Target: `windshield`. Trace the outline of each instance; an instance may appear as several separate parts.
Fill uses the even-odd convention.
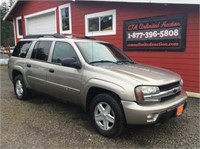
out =
[[[129,58],[120,50],[114,46],[110,44],[97,42],[76,42],[76,44],[78,47],[83,56],[86,61],[86,62],[90,63],[101,62],[111,62],[115,63],[120,62],[132,62],[130,58]]]

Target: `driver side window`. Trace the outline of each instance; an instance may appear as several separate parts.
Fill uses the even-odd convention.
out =
[[[77,56],[73,48],[69,43],[63,42],[56,42],[53,53],[52,58],[52,63],[58,64],[62,64],[61,63],[64,58],[75,58],[77,61]]]

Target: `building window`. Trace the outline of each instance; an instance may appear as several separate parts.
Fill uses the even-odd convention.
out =
[[[17,38],[23,38],[22,27],[22,17],[17,17],[16,20],[17,36]]]
[[[67,34],[71,34],[72,32],[71,13],[71,8],[70,4],[67,4],[59,6],[59,19],[60,29],[60,33]]]
[[[86,36],[94,36],[111,35],[115,35],[116,33],[116,10],[110,10],[108,11],[107,11],[96,13],[85,15],[85,30]]]

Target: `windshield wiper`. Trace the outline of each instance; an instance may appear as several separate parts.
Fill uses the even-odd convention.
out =
[[[98,61],[94,61],[88,63],[90,64],[99,63],[115,63],[115,62],[107,60],[102,60]]]
[[[89,62],[89,64],[100,63],[113,63],[117,64],[122,63],[126,63],[135,64],[135,62],[128,60],[119,60],[115,62],[113,61],[105,60],[101,60],[99,61],[95,61]]]
[[[128,63],[135,64],[135,62],[128,60],[119,60],[115,63],[119,64],[117,63]]]

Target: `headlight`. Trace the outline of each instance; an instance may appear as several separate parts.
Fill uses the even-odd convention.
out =
[[[151,102],[156,102],[160,101],[160,99],[156,99],[148,98],[150,94],[151,95],[160,93],[160,91],[158,87],[152,86],[140,86],[136,88],[135,91],[136,96],[137,100],[138,103]]]
[[[143,95],[147,95],[159,93],[159,88],[158,87],[148,86],[142,86],[140,87],[139,87],[143,94]]]

